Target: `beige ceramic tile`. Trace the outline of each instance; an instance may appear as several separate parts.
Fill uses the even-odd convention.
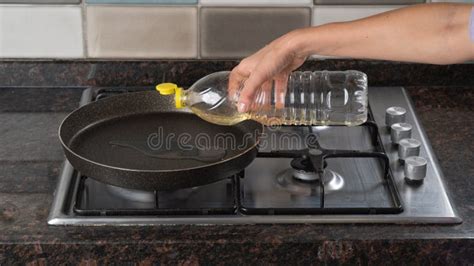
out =
[[[256,51],[276,38],[294,29],[309,26],[311,18],[311,13],[309,8],[237,8],[212,7],[201,8],[200,24],[201,38],[201,57],[206,58],[237,58],[246,56]]]
[[[195,7],[177,7],[127,6],[87,6],[87,40],[89,57],[98,58],[197,58],[197,11]]]

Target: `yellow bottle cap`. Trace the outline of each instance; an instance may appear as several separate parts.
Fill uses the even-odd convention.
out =
[[[175,107],[178,108],[182,108],[185,106],[183,101],[185,97],[182,97],[183,92],[182,88],[179,88],[176,84],[172,83],[162,83],[156,86],[156,90],[162,95],[168,95],[175,94]]]
[[[162,83],[158,85],[157,84],[156,89],[159,93],[160,92],[161,95],[169,95],[174,94],[176,90],[178,87],[176,84],[172,83]]]

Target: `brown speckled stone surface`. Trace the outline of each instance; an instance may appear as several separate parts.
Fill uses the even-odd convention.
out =
[[[83,74],[88,75],[89,67],[72,69],[59,65],[63,70],[57,77],[41,72],[49,66],[40,66],[38,62],[0,62],[0,158],[0,265],[14,263],[74,263],[105,264],[117,262],[130,262],[180,264],[289,264],[314,264],[320,262],[351,264],[358,263],[387,264],[472,264],[474,260],[474,144],[473,140],[474,122],[474,86],[472,65],[446,67],[430,66],[425,70],[458,78],[451,82],[440,77],[427,81],[427,85],[420,84],[420,80],[431,73],[414,75],[406,72],[424,67],[422,65],[403,65],[406,75],[418,76],[417,80],[400,75],[399,82],[391,85],[405,85],[415,104],[417,112],[438,158],[456,209],[465,222],[459,225],[315,225],[305,224],[295,225],[171,226],[137,227],[50,227],[46,222],[63,156],[57,138],[56,131],[61,119],[76,107],[84,84]],[[148,85],[156,80],[141,75],[140,65],[149,63],[124,62],[127,67],[104,74],[89,84],[130,85]],[[192,67],[187,63],[167,63],[167,71],[174,72],[177,78],[183,69],[194,69],[194,76],[221,68],[222,64],[231,67],[233,63],[222,62],[212,63],[207,67],[203,62]],[[385,70],[359,62],[345,62],[333,65],[352,64],[354,68],[380,72],[379,85],[387,85],[386,77],[401,66],[386,63]],[[10,86],[35,86],[35,80],[40,87],[48,84],[56,88],[6,88]],[[5,69],[16,73],[17,78],[5,78]],[[25,64],[20,72],[15,72],[16,64]],[[37,64],[31,69],[27,71],[27,64]],[[56,61],[46,64],[61,64]]]
[[[230,70],[239,62],[230,60],[214,61],[204,61],[199,61],[53,61],[0,61],[0,86],[147,86],[154,85],[164,81],[173,82],[185,87],[192,85],[198,79],[213,72],[224,70]],[[346,60],[309,60],[302,66],[300,70],[344,70],[355,69],[367,73],[371,86],[462,86],[474,84],[474,64],[469,64],[441,66],[421,64],[399,63],[380,61]]]

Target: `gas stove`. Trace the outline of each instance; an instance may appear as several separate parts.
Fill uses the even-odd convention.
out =
[[[354,127],[332,126],[295,126],[267,127],[261,139],[257,158],[238,174],[212,184],[172,191],[141,191],[112,186],[96,181],[93,177],[81,175],[66,159],[60,175],[48,221],[49,225],[143,225],[166,224],[242,224],[275,223],[422,223],[445,224],[462,222],[453,208],[443,181],[443,175],[425,134],[417,118],[412,104],[404,89],[399,87],[370,88],[369,99],[369,119],[364,125]],[[91,88],[84,91],[80,105],[118,94],[151,88]],[[411,129],[410,142],[406,145],[396,138],[405,135],[404,129]],[[386,125],[386,121],[403,123],[398,128],[390,130]],[[410,155],[420,156],[406,158]]]

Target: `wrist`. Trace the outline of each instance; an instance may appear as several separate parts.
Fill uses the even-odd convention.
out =
[[[302,28],[304,29],[299,29],[289,33],[294,35],[289,38],[292,40],[290,45],[291,49],[296,55],[297,57],[304,58],[317,53],[317,45],[318,43],[315,36],[317,35],[316,28]]]

